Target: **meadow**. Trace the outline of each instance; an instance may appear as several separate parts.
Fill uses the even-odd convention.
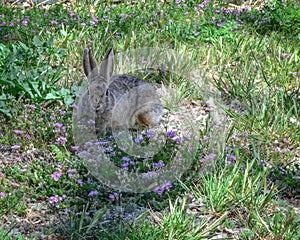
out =
[[[33,1],[0,2],[0,239],[181,239],[300,239],[300,4],[296,1],[271,0],[267,1],[223,1],[211,0],[189,1],[185,0],[167,1],[111,1],[73,0],[50,4]],[[160,69],[153,73],[141,68],[134,74],[150,82],[168,96],[163,103],[171,121],[175,121],[187,111],[206,117],[200,128],[200,121],[191,123],[197,130],[197,145],[191,156],[181,150],[184,139],[179,130],[165,130],[165,146],[153,157],[136,163],[132,157],[114,145],[107,147],[114,163],[124,171],[152,172],[164,168],[177,153],[188,158],[191,164],[185,172],[173,181],[156,185],[149,191],[139,193],[120,191],[105,184],[95,177],[79,157],[78,146],[73,142],[72,119],[78,94],[86,81],[82,65],[82,52],[87,47],[93,49],[93,54],[99,63],[111,47],[117,53],[123,53],[131,49],[168,49],[180,56],[189,56],[189,62],[182,67],[188,73],[191,65],[197,70],[196,81],[174,73],[169,69]],[[227,125],[222,135],[211,125],[209,107],[205,97],[206,91],[200,81],[210,86],[222,112]],[[136,144],[147,145],[152,133],[146,132],[142,137],[134,139]],[[219,147],[211,140],[221,137],[223,141]],[[209,171],[203,171],[203,165],[208,162],[212,163]],[[218,147],[218,154],[207,151]]]

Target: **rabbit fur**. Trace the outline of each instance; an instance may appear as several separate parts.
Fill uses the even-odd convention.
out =
[[[136,77],[128,75],[113,75],[114,65],[114,54],[111,48],[100,65],[100,72],[96,62],[92,55],[91,50],[87,49],[84,49],[83,56],[83,64],[84,72],[88,80],[88,87],[86,91],[82,96],[80,101],[86,116],[85,120],[92,119],[94,115],[96,132],[102,132],[108,130],[116,130],[134,128],[137,122],[142,127],[149,128],[159,123],[163,115],[164,110],[155,88],[146,81]]]

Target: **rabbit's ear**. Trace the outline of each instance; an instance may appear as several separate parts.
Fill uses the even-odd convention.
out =
[[[102,62],[101,61],[100,74],[101,78],[107,80],[105,81],[109,82],[113,73],[114,65],[114,56],[113,49],[110,49],[108,53]]]
[[[87,77],[93,72],[93,74],[98,73],[97,64],[95,60],[92,55],[92,51],[86,48],[83,53],[83,64],[84,72]]]

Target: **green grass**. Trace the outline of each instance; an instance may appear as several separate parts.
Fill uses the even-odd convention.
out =
[[[299,192],[300,159],[300,59],[299,54],[300,8],[295,1],[286,1],[287,6],[279,1],[271,1],[259,10],[252,6],[243,10],[234,10],[223,1],[169,1],[123,2],[114,5],[106,1],[101,1],[95,6],[93,2],[80,0],[67,7],[56,4],[47,9],[35,7],[23,10],[21,5],[15,8],[1,3],[0,10],[0,149],[3,153],[0,160],[0,239],[33,239],[38,236],[61,236],[67,239],[209,239],[213,237],[248,239],[300,239]],[[140,193],[120,192],[103,184],[91,175],[77,155],[76,147],[72,135],[72,114],[76,95],[85,81],[82,65],[82,52],[85,47],[91,47],[98,62],[103,58],[109,48],[113,47],[117,53],[137,48],[173,49],[179,56],[189,56],[189,63],[183,67],[183,73],[198,72],[195,80],[161,69],[157,72],[137,71],[133,73],[158,86],[163,83],[170,91],[165,103],[165,108],[172,112],[205,100],[206,95],[216,96],[230,123],[224,147],[214,156],[209,150],[217,131],[206,122],[199,132],[199,148],[193,157],[191,166],[178,180],[171,183],[156,183],[153,192]],[[180,148],[176,138],[172,136],[158,155],[136,165],[128,165],[131,171],[146,172],[159,169],[158,164],[167,164]],[[128,154],[113,146],[115,164],[122,167]],[[198,83],[199,79],[220,93],[215,95],[206,92]],[[208,160],[216,163],[205,173],[202,168]],[[51,218],[48,228],[42,226]],[[17,218],[22,222],[11,221]],[[3,151],[8,146],[10,151]]]

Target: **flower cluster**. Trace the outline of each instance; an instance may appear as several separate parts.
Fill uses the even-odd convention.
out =
[[[160,195],[165,191],[170,189],[172,186],[171,182],[169,181],[167,182],[161,186],[160,187],[156,187],[154,190],[154,192],[155,192]]]

